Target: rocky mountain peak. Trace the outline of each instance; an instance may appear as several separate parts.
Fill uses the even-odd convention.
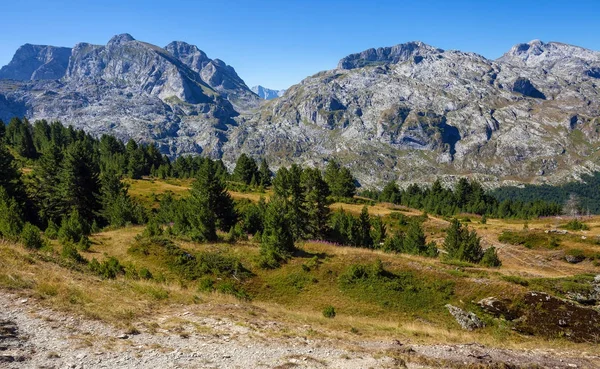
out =
[[[384,64],[390,63],[394,64],[412,60],[419,63],[425,55],[444,53],[444,50],[436,48],[419,41],[413,41],[389,47],[372,48],[364,51],[347,56],[339,61],[338,65],[338,69],[352,69],[364,67],[369,65]]]
[[[57,47],[45,45],[39,45],[25,44],[18,49],[9,64],[0,69],[0,79],[27,80],[48,80],[59,79],[63,77],[66,71],[71,53],[71,49],[66,47]]]
[[[526,43],[521,43],[513,46],[510,50],[497,60],[498,62],[523,67],[541,67],[545,68],[550,67],[557,63],[561,65],[577,62],[582,63],[600,63],[600,52],[594,51],[577,46],[556,42],[545,42],[537,39]]]
[[[132,41],[136,41],[134,37],[127,33],[122,33],[124,34],[119,34],[112,37],[107,44],[107,46],[117,45]]]
[[[251,90],[256,94],[263,99],[268,100],[270,100],[283,96],[286,90],[284,89],[280,90],[276,90],[267,88],[260,85],[258,85],[251,88]]]

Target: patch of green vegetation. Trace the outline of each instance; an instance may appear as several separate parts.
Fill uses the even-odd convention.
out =
[[[548,248],[552,249],[561,246],[558,237],[538,232],[533,232],[525,230],[520,232],[512,231],[504,231],[498,238],[499,242],[515,245],[521,245],[530,249],[539,248]]]
[[[592,284],[595,276],[594,274],[583,274],[561,278],[537,278],[531,280],[531,287],[543,291],[553,294],[557,294],[562,297],[566,297],[570,293],[577,293],[588,294],[592,292],[594,288]]]
[[[385,270],[381,261],[379,260],[371,264],[357,264],[351,265],[338,277],[338,285],[343,292],[353,298],[378,304],[385,309],[408,313],[417,312],[437,312],[442,311],[444,306],[450,299],[454,292],[454,281],[435,279],[427,279],[412,272],[399,272],[393,273]]]
[[[574,219],[565,224],[560,226],[560,228],[561,228],[573,231],[589,230],[590,229],[588,225],[576,219]]]
[[[517,276],[503,276],[502,279],[508,282],[520,285],[525,287],[529,286],[529,282],[527,279]]]

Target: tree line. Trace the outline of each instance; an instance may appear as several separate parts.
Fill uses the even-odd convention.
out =
[[[558,215],[562,213],[562,207],[558,202],[541,200],[541,198],[526,200],[507,198],[500,201],[495,194],[503,191],[486,192],[479,182],[461,178],[454,188],[444,188],[438,179],[430,187],[424,188],[414,184],[410,185],[405,189],[400,189],[396,182],[389,182],[382,191],[372,190],[363,191],[360,195],[382,202],[388,202],[422,210],[432,214],[451,217],[459,213],[472,213],[488,217],[528,219],[546,216]]]

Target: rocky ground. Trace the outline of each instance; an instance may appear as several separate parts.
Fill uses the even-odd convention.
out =
[[[306,338],[310,335],[272,335],[276,331],[286,331],[285,323],[261,320],[242,322],[232,318],[219,318],[205,312],[204,308],[188,307],[155,317],[151,322],[145,322],[125,330],[115,328],[104,323],[72,316],[45,308],[34,300],[0,291],[0,367],[5,368],[245,368],[253,367],[276,368],[385,368],[399,367],[418,368],[438,367],[579,368],[600,368],[600,355],[588,353],[557,352],[549,350],[515,351],[485,347],[476,343],[459,345],[418,345],[408,342],[363,341],[350,342],[327,338]]]

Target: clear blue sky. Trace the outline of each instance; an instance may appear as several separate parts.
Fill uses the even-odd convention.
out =
[[[71,46],[78,42],[104,44],[115,34],[128,32],[137,39],[163,46],[174,40],[182,40],[196,45],[212,58],[219,58],[232,65],[249,86],[259,84],[273,88],[285,88],[318,71],[334,68],[338,60],[345,55],[372,47],[389,46],[416,39],[441,48],[476,52],[490,58],[498,57],[517,43],[536,39],[569,43],[600,51],[600,0],[541,1],[537,0],[424,1],[381,0],[361,1],[294,0],[236,1],[219,0],[203,1],[103,0],[99,1],[5,0],[2,5],[2,31],[0,35],[0,65],[7,65],[17,47],[25,43]]]

